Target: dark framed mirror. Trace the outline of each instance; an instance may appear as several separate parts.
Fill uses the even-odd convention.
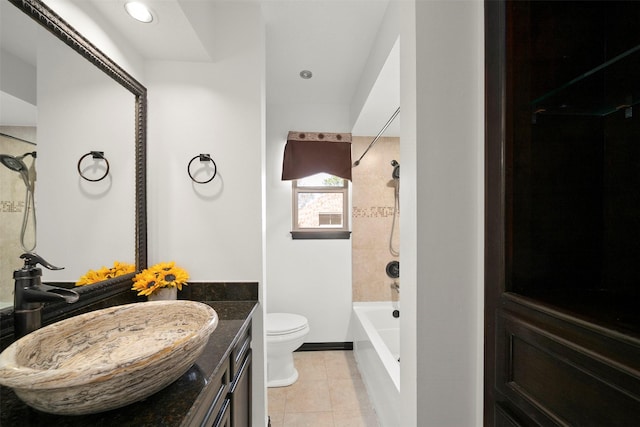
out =
[[[115,203],[115,209],[135,209],[134,231],[127,226],[124,231],[128,236],[126,240],[131,242],[130,233],[134,233],[133,256],[137,272],[147,267],[146,173],[146,120],[147,98],[146,88],[45,4],[38,0],[1,0],[11,3],[35,22],[39,28],[44,28],[60,42],[83,58],[83,64],[89,63],[91,68],[97,69],[99,74],[104,75],[118,87],[124,88],[128,94],[132,95],[133,105],[121,109],[135,116],[133,120],[127,121],[133,123],[134,129],[126,129],[126,135],[131,135],[133,147],[127,137],[118,139],[119,144],[127,145],[126,151],[132,159],[127,159],[127,164],[133,164],[135,171],[126,176],[134,177],[134,184],[128,179],[125,185],[135,187],[133,203]],[[131,279],[135,272],[102,282],[76,288],[84,302],[96,301],[120,292],[128,291],[131,285]],[[4,336],[12,319],[13,311],[12,307],[0,309],[0,333]],[[83,118],[79,117],[70,117],[68,127],[72,127]],[[80,266],[84,271],[95,268],[99,268],[101,264]],[[71,246],[68,242],[60,241],[60,249],[65,251],[65,244]],[[87,209],[77,215],[92,215],[91,210]],[[94,243],[89,239],[87,244],[104,244],[99,241]],[[109,263],[108,259],[95,262]],[[126,215],[132,216],[129,210]],[[42,280],[47,281],[46,275]]]

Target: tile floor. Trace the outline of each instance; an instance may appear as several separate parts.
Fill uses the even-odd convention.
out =
[[[268,388],[268,410],[272,427],[378,427],[378,422],[356,365],[352,351],[307,351],[303,352],[294,352],[294,359],[299,375],[298,381],[289,387]]]

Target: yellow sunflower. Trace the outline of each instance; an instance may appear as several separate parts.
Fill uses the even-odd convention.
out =
[[[121,262],[115,261],[113,267],[109,268],[104,266],[97,270],[89,270],[76,282],[76,286],[81,286],[95,283],[130,273],[135,272],[135,265]]]
[[[170,287],[174,287],[181,291],[189,278],[188,273],[183,269],[175,265],[175,261],[157,264],[137,274],[134,278],[134,282],[132,290],[137,291],[139,295],[150,295],[160,288]]]

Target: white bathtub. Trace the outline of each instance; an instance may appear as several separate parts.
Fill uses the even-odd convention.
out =
[[[400,425],[400,337],[399,318],[394,318],[392,314],[397,307],[397,303],[387,302],[355,302],[353,306],[353,315],[352,328],[354,344],[354,352],[357,363],[371,401],[378,416],[381,426],[395,427]]]

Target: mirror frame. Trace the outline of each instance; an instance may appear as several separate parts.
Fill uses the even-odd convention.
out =
[[[106,74],[135,96],[135,239],[135,258],[136,270],[140,271],[147,267],[147,215],[146,192],[146,142],[147,112],[147,89],[128,73],[40,0],[7,0],[26,14],[56,37]],[[92,285],[86,285],[75,289],[82,295],[87,296],[81,299],[89,303],[117,293],[130,290],[131,280],[136,273],[132,273]],[[13,308],[2,310],[3,317],[1,324],[12,320]],[[72,304],[77,307],[83,303]]]

